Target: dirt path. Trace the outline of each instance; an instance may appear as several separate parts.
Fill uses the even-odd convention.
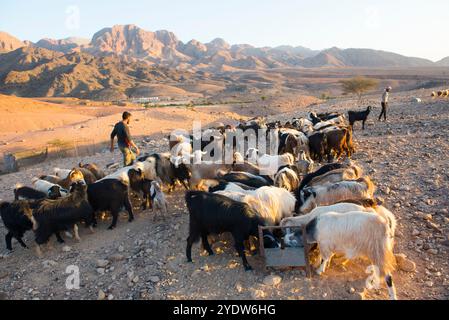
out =
[[[248,257],[255,271],[244,273],[241,263],[232,246],[232,239],[225,235],[214,238],[213,245],[216,256],[206,257],[198,244],[193,247],[193,264],[186,263],[184,250],[188,229],[188,218],[181,188],[168,197],[170,214],[162,218],[151,212],[138,213],[134,222],[128,223],[123,215],[115,231],[106,231],[109,220],[101,221],[94,235],[81,229],[81,244],[66,238],[66,247],[54,243],[43,259],[37,259],[32,250],[24,250],[14,241],[15,252],[0,260],[0,292],[13,299],[97,299],[100,290],[106,294],[106,299],[301,299],[361,299],[387,299],[385,286],[379,291],[363,292],[366,277],[365,270],[368,265],[367,261],[355,260],[344,266],[334,260],[325,275],[307,280],[302,270],[277,270],[272,272],[283,280],[277,285],[265,285],[264,280],[269,273],[264,270],[261,258],[257,256]],[[405,254],[418,265],[416,272],[396,271],[394,277],[399,299],[449,299],[448,237],[449,225],[448,201],[449,181],[448,161],[449,147],[449,106],[447,102],[427,101],[415,105],[408,103],[410,97],[405,95],[393,101],[389,123],[374,122],[379,110],[371,118],[364,133],[357,126],[354,138],[357,144],[356,159],[379,186],[376,195],[385,199],[385,205],[399,218],[395,252]],[[50,172],[53,166],[70,167],[80,159],[61,159],[35,167],[31,167],[21,172],[0,177],[0,199],[11,200],[13,187],[16,182],[28,182],[34,175]],[[66,268],[71,265],[79,266],[81,278],[81,289],[69,291],[65,288]],[[353,102],[348,100],[319,105],[315,110],[346,110],[353,107]],[[151,141],[146,148],[149,152],[166,150],[166,142],[160,139]],[[82,160],[98,162],[101,166],[111,162],[111,154],[100,154]],[[285,119],[304,114],[307,109],[292,113],[275,117]],[[109,259],[107,268],[99,268],[97,259]],[[32,233],[27,233],[25,241],[33,247]],[[4,237],[5,229],[0,225],[0,240]],[[113,157],[118,160],[120,155],[116,152]]]

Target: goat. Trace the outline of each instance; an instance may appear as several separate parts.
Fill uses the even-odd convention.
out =
[[[362,256],[369,258],[375,266],[379,267],[380,275],[384,276],[391,299],[396,300],[396,292],[392,278],[391,273],[395,268],[396,261],[393,253],[394,239],[391,235],[390,229],[386,220],[376,213],[357,212],[337,213],[333,212],[325,213],[315,218],[308,223],[305,229],[306,233],[306,241],[310,244],[317,243],[319,248],[321,257],[321,265],[317,271],[318,275],[324,273],[326,269],[329,265],[332,257],[335,253],[344,253],[347,259],[351,259]]]
[[[153,204],[154,207],[159,210],[166,215],[168,211],[167,206],[167,202],[164,194],[161,188],[161,187],[157,181],[152,181],[151,183],[151,187],[150,192]]]
[[[326,137],[326,145],[325,152],[328,158],[328,162],[330,163],[332,159],[332,152],[334,152],[337,159],[339,159],[344,152],[349,159],[353,152],[352,143],[347,141],[352,139],[351,135],[353,130],[345,128],[338,128],[334,130],[325,133]]]
[[[356,180],[361,177],[363,173],[362,169],[358,166],[354,164],[347,166],[349,167],[333,170],[328,172],[322,175],[316,177],[311,180],[306,186],[310,187],[327,184],[331,183],[335,183],[347,180]]]
[[[142,157],[137,160],[143,162],[147,161],[155,164],[155,172],[156,177],[149,180],[154,180],[158,179],[164,184],[168,185],[168,192],[170,193],[174,190],[177,180],[183,185],[185,189],[188,189],[187,181],[190,180],[191,174],[188,168],[184,163],[180,163],[176,165],[171,161],[171,157],[170,153],[155,153],[148,156]]]
[[[130,184],[128,173],[132,169],[136,170],[140,170],[144,175],[145,179],[151,180],[155,180],[157,178],[156,165],[156,161],[155,157],[149,157],[142,161],[137,161],[134,165],[125,167],[120,169],[113,173],[97,181],[115,179],[121,181],[128,185]]]
[[[239,171],[246,172],[257,175],[261,172],[260,171],[259,167],[245,160],[242,155],[238,152],[234,152],[234,162],[232,166],[232,170],[235,171]]]
[[[306,186],[315,178],[325,174],[328,172],[339,169],[343,168],[347,168],[348,166],[347,164],[335,163],[330,163],[332,164],[328,164],[324,165],[320,168],[312,173],[307,174],[302,180],[298,188],[298,191],[300,191]],[[299,198],[298,194],[296,198]]]
[[[273,181],[269,177],[265,176],[254,175],[249,173],[243,172],[230,172],[225,174],[219,174],[217,178],[224,180],[228,182],[240,183],[253,188],[259,188],[265,186],[269,186],[273,185]]]
[[[305,134],[301,132],[295,130],[291,130],[284,132],[280,129],[280,140],[278,150],[278,154],[283,154],[288,153],[293,154],[298,159],[300,152],[304,152],[307,157],[310,158],[309,140]]]
[[[81,168],[89,170],[96,178],[96,180],[99,180],[105,177],[106,175],[103,170],[101,170],[97,164],[93,163],[87,164],[82,163],[84,162],[80,162],[78,166]],[[87,181],[86,182],[87,184]]]
[[[348,114],[349,124],[352,129],[356,121],[362,121],[362,130],[365,130],[365,123],[369,115],[372,110],[372,107],[370,106],[369,105],[365,111],[348,111]]]
[[[240,183],[236,182],[236,183],[232,182],[228,182],[224,180],[220,180],[216,181],[214,179],[213,183],[209,184],[208,187],[208,192],[213,193],[219,191],[230,191],[243,192],[246,190],[255,190],[255,188],[247,186],[247,185]]]
[[[46,198],[55,199],[59,197],[60,197],[59,188],[56,186],[50,188],[48,192],[42,192],[30,187],[23,186],[20,184],[16,184],[14,191],[14,198],[16,201],[21,200],[41,200]]]
[[[314,125],[313,128],[316,132],[317,131],[324,129],[325,127],[337,125],[344,123],[344,118],[343,116],[339,116],[326,121],[323,121]]]
[[[72,184],[75,183],[82,181],[85,182],[83,173],[82,173],[80,169],[75,168],[71,170],[70,170],[69,174],[64,178],[63,178],[56,183],[66,190],[69,189]]]
[[[316,132],[308,137],[309,141],[310,155],[313,160],[316,160],[322,163],[323,157],[325,155],[328,148],[327,140],[327,136],[325,133],[321,132]]]
[[[293,165],[295,160],[294,156],[290,153],[286,153],[281,155],[270,155],[266,154],[259,156],[259,150],[251,148],[246,152],[251,163],[257,163],[260,169],[260,172],[266,175],[272,175],[276,174],[280,167],[287,165]]]
[[[132,222],[134,219],[133,209],[129,197],[129,186],[120,180],[112,179],[103,179],[105,180],[100,180],[93,184],[88,185],[87,194],[89,202],[93,209],[93,224],[94,228],[98,224],[94,215],[98,212],[107,211],[111,213],[113,219],[111,224],[108,229],[112,230],[116,227],[119,213],[123,207],[128,211],[128,221]]]
[[[372,199],[375,190],[375,186],[369,177],[363,177],[363,178],[351,181],[344,181],[332,184],[328,184],[321,186],[306,188],[300,192],[300,195],[298,201],[299,211],[303,213],[307,213],[317,206],[324,206],[334,204],[342,200]]]
[[[190,217],[189,230],[189,236],[187,240],[186,254],[188,262],[192,262],[191,251],[192,245],[201,238],[203,246],[210,256],[215,255],[208,241],[208,234],[218,234],[226,232],[230,232],[234,239],[235,248],[242,260],[245,271],[253,270],[246,258],[244,250],[244,241],[249,239],[250,236],[258,236],[258,229],[259,225],[264,226],[264,222],[247,204],[239,202],[218,194],[214,194],[198,191],[188,191],[185,196],[185,200],[188,208]]]
[[[67,190],[56,184],[51,183],[47,181],[36,178],[32,178],[32,185],[35,190],[42,192],[47,194],[49,198],[54,199],[67,196],[68,192]]]
[[[6,202],[0,203],[0,215],[2,219],[4,225],[8,232],[5,237],[6,245],[8,251],[12,251],[12,238],[15,238],[23,248],[27,248],[26,244],[24,243],[22,238],[26,232],[32,229],[33,225],[30,219],[32,213],[31,209],[26,201],[16,201],[12,203]]]
[[[52,234],[56,235],[58,242],[63,243],[64,241],[60,235],[60,231],[67,231],[69,227],[74,227],[75,234],[75,238],[79,240],[76,224],[81,221],[85,221],[87,227],[90,227],[93,221],[93,211],[87,199],[87,185],[77,182],[72,185],[69,196],[55,200],[44,200],[40,202],[39,206],[33,213],[31,220],[33,223],[33,229],[35,233],[35,240],[37,244],[37,252],[38,256],[42,255],[40,246],[47,242]]]
[[[274,178],[274,184],[276,187],[283,188],[290,192],[291,192],[297,189],[299,185],[300,181],[298,175],[293,166],[284,166],[286,167],[281,167],[280,169],[277,173]]]
[[[243,202],[247,204],[264,220],[266,224],[271,226],[278,225],[283,218],[292,216],[295,208],[296,200],[294,196],[291,193],[284,189],[275,187],[264,187],[254,190],[247,190],[239,192],[221,191],[215,192],[217,193],[231,198],[237,201]]]

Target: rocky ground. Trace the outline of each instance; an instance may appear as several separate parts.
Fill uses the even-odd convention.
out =
[[[233,249],[231,236],[225,235],[214,237],[213,246],[216,256],[207,257],[198,244],[193,249],[193,264],[186,263],[185,242],[188,231],[188,217],[183,198],[184,191],[179,189],[168,197],[169,213],[165,216],[150,211],[137,213],[135,222],[128,223],[124,214],[115,231],[108,231],[109,217],[100,222],[94,234],[81,228],[81,243],[67,237],[65,245],[58,245],[54,239],[42,259],[38,259],[32,250],[24,250],[14,241],[14,253],[0,258],[0,298],[15,299],[261,299],[388,299],[387,290],[382,283],[382,290],[364,291],[368,262],[358,259],[343,266],[341,258],[334,259],[330,267],[323,276],[307,279],[304,271],[295,269],[277,270],[265,270],[262,258],[256,255],[248,258],[255,271],[244,272],[239,258]],[[357,124],[354,138],[358,149],[354,157],[378,185],[377,196],[384,199],[386,207],[392,210],[398,220],[395,252],[406,255],[417,266],[403,264],[394,274],[399,299],[449,299],[449,239],[448,161],[449,147],[449,104],[447,100],[425,100],[420,104],[410,103],[411,93],[397,96],[392,102],[389,121],[381,124],[375,118],[381,110],[375,109],[363,133]],[[35,175],[49,173],[54,166],[70,168],[80,159],[61,159],[27,168],[20,172],[0,177],[0,199],[11,200],[13,185],[18,182],[26,183]],[[319,111],[344,111],[355,108],[352,100],[333,100],[312,108]],[[80,289],[68,290],[66,285],[68,266],[78,266],[80,274]],[[166,151],[166,141],[150,139],[144,144],[147,151]],[[103,166],[112,161],[110,154],[99,154],[82,160],[94,161]],[[312,107],[274,117],[283,120],[311,111]],[[31,232],[25,237],[28,244],[33,247],[33,236]],[[0,224],[0,238],[4,238],[5,228]],[[114,159],[119,160],[119,154],[115,152]]]

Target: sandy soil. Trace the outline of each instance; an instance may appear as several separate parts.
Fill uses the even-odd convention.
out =
[[[334,260],[325,275],[307,280],[303,270],[265,270],[262,259],[258,256],[248,257],[255,271],[245,273],[232,245],[232,239],[226,235],[214,238],[213,245],[216,256],[207,257],[198,244],[193,249],[194,264],[187,264],[184,251],[188,228],[188,217],[183,198],[184,192],[180,188],[168,197],[169,213],[164,218],[150,211],[137,213],[135,222],[128,223],[123,215],[115,231],[106,231],[110,219],[101,221],[94,235],[82,228],[80,244],[67,238],[65,247],[53,242],[53,248],[46,251],[44,259],[37,259],[32,250],[24,250],[14,241],[15,252],[0,260],[0,296],[13,299],[97,299],[99,294],[107,299],[359,299],[387,299],[387,292],[384,285],[380,291],[364,291],[367,261],[355,260],[343,266],[340,259]],[[357,151],[354,157],[379,186],[376,195],[383,198],[386,206],[399,218],[395,252],[405,254],[418,265],[415,272],[395,271],[394,276],[399,299],[449,299],[448,233],[449,217],[447,196],[449,181],[448,161],[449,147],[449,107],[447,101],[425,99],[422,104],[412,104],[409,99],[418,92],[394,96],[388,123],[373,121],[380,111],[376,108],[363,133],[357,125],[355,135]],[[35,175],[49,173],[54,166],[70,168],[81,158],[57,159],[19,172],[0,177],[0,199],[12,200],[12,187],[18,182],[27,183]],[[188,127],[195,115],[206,121],[215,121],[228,116],[228,114],[213,115],[203,112],[172,110],[168,108],[162,113],[150,113],[154,121],[147,125],[147,135],[170,126],[175,118]],[[350,100],[331,100],[312,109],[320,111],[344,111],[355,108],[355,102]],[[81,289],[69,291],[65,288],[66,268],[73,264],[80,268]],[[167,142],[154,135],[142,144],[144,151],[162,151],[168,149]],[[87,162],[94,161],[104,166],[112,160],[119,161],[120,153],[104,153],[81,159]],[[312,108],[298,108],[293,111],[270,117],[284,120],[303,115]],[[270,274],[281,277],[280,283],[274,285],[264,284]],[[33,246],[33,237],[31,232],[25,236],[27,243]],[[99,267],[99,259],[108,259],[107,267]],[[144,122],[133,123],[133,131],[137,131]],[[0,239],[4,237],[5,229],[0,225]],[[107,123],[112,124],[117,117],[112,116]]]

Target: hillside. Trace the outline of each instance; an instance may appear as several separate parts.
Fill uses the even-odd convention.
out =
[[[57,96],[62,97],[74,97],[104,100],[119,100],[132,96],[132,89],[146,84],[157,83],[169,83],[188,80],[192,74],[171,69],[150,66],[144,62],[129,60],[124,57],[110,56],[97,57],[86,53],[74,52],[67,54],[40,48],[26,47],[0,55],[0,92],[7,94],[13,94],[26,97],[36,96],[45,97]]]
[[[26,45],[23,42],[9,34],[5,32],[0,31],[0,53],[2,52],[6,52],[15,50]]]
[[[445,57],[447,58],[444,58],[441,60],[435,63],[438,65],[441,66],[448,66],[449,68],[449,57]]]

